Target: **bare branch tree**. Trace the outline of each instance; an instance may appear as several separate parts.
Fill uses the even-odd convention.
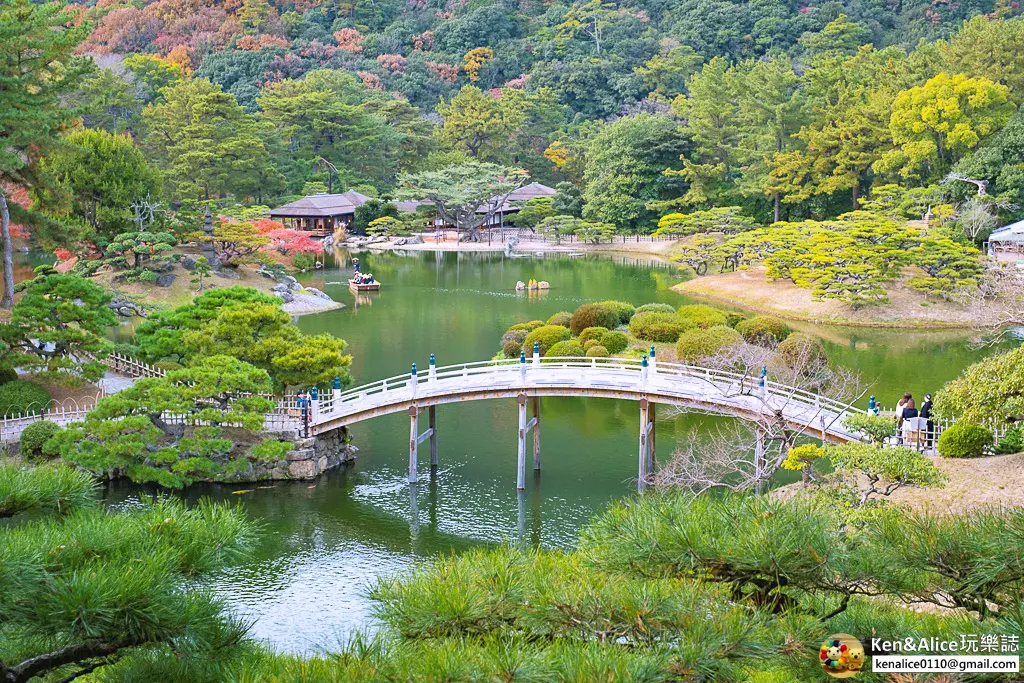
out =
[[[812,428],[826,434],[867,390],[858,373],[829,366],[821,348],[815,340],[809,339],[805,344],[789,344],[782,353],[744,342],[732,345],[701,361],[702,366],[734,373],[734,380],[729,384],[710,376],[706,381],[709,393],[717,394],[722,399],[744,397],[755,406],[754,419],[730,429],[719,429],[717,433],[703,440],[692,434],[678,446],[671,459],[653,475],[651,483],[660,488],[678,487],[700,492],[715,488],[734,490],[751,489],[758,491],[774,476],[799,438]],[[702,408],[699,412],[730,415],[727,409]],[[675,408],[676,414],[693,410],[685,408]],[[764,369],[768,375],[763,385],[761,380]],[[792,419],[798,412],[800,420]]]

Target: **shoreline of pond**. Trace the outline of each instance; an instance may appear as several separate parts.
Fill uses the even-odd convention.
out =
[[[984,311],[958,306],[950,302],[933,302],[910,290],[901,282],[894,282],[890,293],[891,303],[856,311],[836,301],[812,301],[810,291],[785,282],[771,282],[766,280],[762,269],[706,276],[685,281],[672,286],[672,290],[680,294],[723,306],[730,306],[750,313],[768,315],[787,320],[812,324],[844,327],[901,330],[968,330],[987,326],[986,319],[991,319],[992,310]],[[810,306],[821,307],[826,310],[810,313],[804,309]],[[874,317],[871,312],[889,312],[892,317]]]

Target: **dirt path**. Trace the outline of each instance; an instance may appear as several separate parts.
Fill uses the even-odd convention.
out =
[[[1024,453],[968,459],[935,458],[935,465],[946,474],[949,480],[943,489],[906,488],[896,491],[891,497],[892,502],[906,504],[916,509],[926,510],[940,514],[955,514],[990,505],[1017,507],[1024,506]]]

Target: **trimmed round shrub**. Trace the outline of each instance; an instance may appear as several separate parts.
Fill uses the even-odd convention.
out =
[[[17,372],[11,367],[7,366],[0,366],[0,385],[6,384],[13,381],[17,380],[18,378]]]
[[[588,350],[592,346],[596,345],[600,345],[600,339],[588,339],[587,341],[583,342],[582,346],[583,346],[584,350]]]
[[[623,352],[627,348],[629,343],[628,336],[624,333],[617,330],[610,330],[601,336],[599,343],[607,349],[610,354],[615,354]]]
[[[563,326],[565,327],[569,327],[571,319],[571,313],[563,311],[555,314],[548,318],[546,324]]]
[[[518,358],[522,349],[522,343],[515,340],[510,340],[504,344],[502,348],[502,352],[505,358]]]
[[[545,357],[584,357],[585,353],[583,347],[575,340],[567,340],[556,343],[545,353]]]
[[[530,356],[533,352],[534,342],[539,342],[539,351],[541,356],[544,356],[551,347],[559,342],[569,340],[571,336],[569,329],[562,326],[554,325],[544,325],[535,329],[527,335],[522,344],[522,347]]]
[[[524,330],[528,333],[544,325],[545,322],[538,320],[515,324],[507,331]]]
[[[55,423],[47,420],[42,420],[29,424],[22,432],[20,438],[21,454],[25,457],[33,459],[40,459],[43,455],[43,446],[51,437],[61,431],[61,427]]]
[[[500,342],[503,346],[510,341],[516,341],[521,345],[529,333],[529,331],[524,329],[510,329],[503,334]]]
[[[603,306],[610,310],[617,316],[619,324],[627,324],[636,311],[636,308],[630,303],[620,301],[611,300],[607,301],[599,302],[599,305]]]
[[[731,312],[726,312],[727,323],[726,321],[727,326],[735,328],[737,327],[739,323],[746,319],[742,314]]]
[[[957,422],[941,433],[937,445],[940,456],[952,458],[975,458],[984,455],[985,450],[993,445],[993,434],[983,426],[966,422]]]
[[[594,340],[599,340],[608,329],[604,327],[590,327],[581,331],[578,336],[578,340],[580,343],[585,345],[587,341]]]
[[[636,310],[636,313],[654,312],[665,313],[676,313],[676,310],[674,306],[668,304],[658,303],[650,303],[639,306]]]
[[[594,344],[586,350],[586,357],[606,357],[611,356],[607,348],[599,344]]]
[[[763,346],[773,347],[791,334],[790,328],[779,318],[766,315],[758,315],[740,322],[734,327],[743,337],[745,341]]]
[[[16,380],[0,386],[0,416],[9,416],[17,414],[33,414],[43,412],[49,408],[51,403],[51,397],[48,391],[40,385],[29,381],[21,380]]]
[[[693,323],[680,317],[673,313],[655,312],[645,312],[635,314],[629,323],[630,334],[639,339],[658,342],[673,342],[677,341],[681,333],[694,327]]]
[[[619,323],[619,317],[615,311],[601,304],[583,304],[571,315],[570,328],[574,335],[578,335],[584,330],[590,327],[603,327],[609,329],[615,328]]]
[[[724,349],[741,341],[742,337],[737,331],[724,325],[718,325],[707,329],[698,328],[685,331],[679,337],[676,348],[677,359],[682,362],[695,363],[705,358],[715,355]]]
[[[678,315],[682,318],[691,322],[697,327],[705,329],[717,326],[726,326],[728,323],[728,317],[724,312],[711,306],[705,305],[697,304],[695,305],[684,305],[678,309]]]
[[[825,365],[828,361],[824,346],[818,338],[802,333],[793,333],[778,345],[776,352],[782,363],[791,368],[806,367],[809,371],[815,370]]]

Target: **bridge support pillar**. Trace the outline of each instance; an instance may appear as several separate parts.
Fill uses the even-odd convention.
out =
[[[765,468],[765,431],[759,426],[755,426],[755,433],[756,438],[755,445],[755,494],[759,496],[762,492],[763,486],[762,476]]]
[[[653,449],[654,441],[654,404],[643,397],[640,401],[640,421],[638,483],[638,492],[642,494],[646,490],[649,478],[653,470],[654,453]]]
[[[418,481],[418,447],[419,441],[418,418],[419,410],[417,406],[411,406],[409,411],[411,422],[410,430],[409,455],[409,469],[408,482],[414,483]]]
[[[525,490],[526,455],[527,413],[527,396],[519,393],[518,400],[519,427],[518,436],[517,482],[517,490]]]

